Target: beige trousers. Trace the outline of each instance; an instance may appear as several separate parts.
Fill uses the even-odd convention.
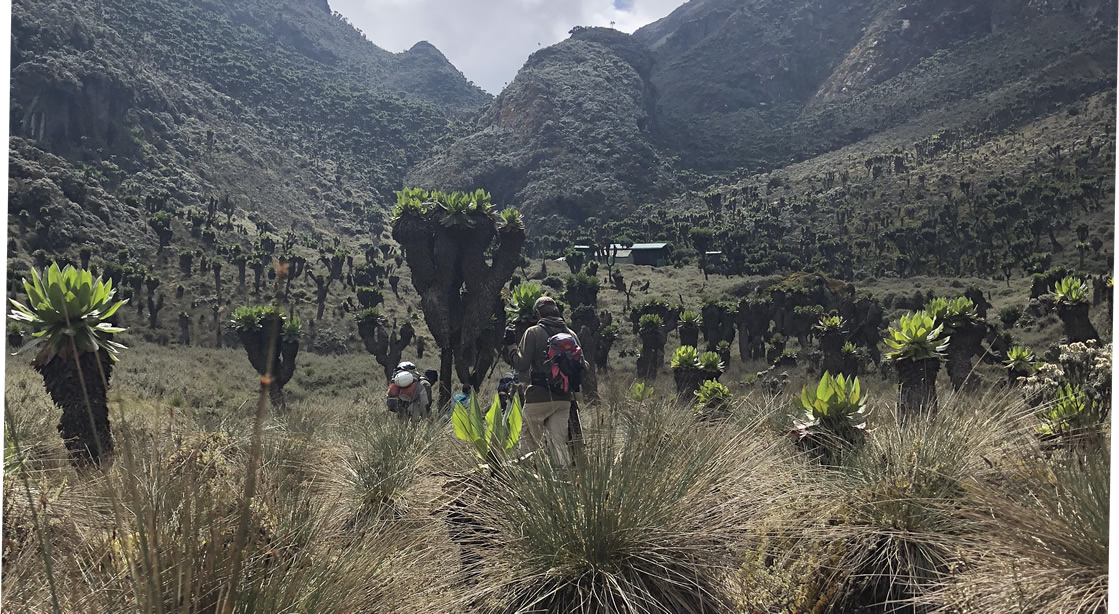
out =
[[[555,466],[564,467],[570,465],[570,456],[567,446],[568,422],[571,402],[566,400],[526,404],[522,411],[524,425],[527,427],[529,442],[534,451],[546,446]]]

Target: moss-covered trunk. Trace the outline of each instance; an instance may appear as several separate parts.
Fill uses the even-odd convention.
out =
[[[645,380],[655,379],[659,368],[663,365],[664,357],[665,334],[659,331],[641,333],[642,349],[636,364],[638,377]]]
[[[1080,342],[1099,339],[1099,335],[1090,320],[1089,315],[1090,304],[1086,302],[1070,305],[1058,302],[1057,307],[1057,312],[1064,325],[1064,331],[1069,343]]]
[[[73,357],[56,356],[44,364],[33,365],[43,378],[45,386],[52,400],[63,412],[57,428],[73,461],[98,463],[112,452],[113,446],[107,402],[107,390],[112,371],[112,362],[108,352],[102,351],[81,353],[76,362]]]
[[[686,325],[682,324],[679,329],[679,333],[681,345],[684,346],[698,347],[699,339],[699,328],[693,325]]]
[[[899,360],[896,364],[899,382],[898,416],[899,422],[903,424],[915,416],[924,415],[931,416],[936,413],[938,406],[938,397],[936,387],[936,378],[940,368],[940,359],[925,359],[923,360]]]

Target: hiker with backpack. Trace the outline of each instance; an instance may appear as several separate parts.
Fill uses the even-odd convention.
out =
[[[526,330],[518,346],[513,328],[505,331],[506,356],[508,361],[521,376],[521,382],[530,384],[524,394],[523,421],[527,429],[530,443],[536,450],[547,445],[554,463],[558,466],[570,465],[571,459],[567,446],[569,416],[574,394],[579,391],[584,363],[578,338],[566,325],[554,300],[546,296],[535,301],[534,310],[539,323]]]
[[[397,365],[392,376],[386,398],[386,402],[389,412],[406,419],[425,418],[429,415],[433,399],[432,384],[437,380],[438,374],[432,370],[425,371],[421,376],[414,362],[404,361]]]

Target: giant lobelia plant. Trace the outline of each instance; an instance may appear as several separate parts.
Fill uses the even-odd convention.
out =
[[[514,448],[520,437],[523,423],[520,398],[514,395],[507,413],[503,413],[499,397],[496,394],[488,411],[483,414],[477,400],[477,393],[472,393],[466,404],[455,403],[452,410],[452,423],[456,437],[471,444],[477,457],[493,464],[497,463]]]
[[[42,277],[32,269],[30,281],[24,280],[24,289],[28,297],[27,305],[11,300],[14,310],[8,315],[11,319],[31,325],[33,339],[16,353],[39,349],[31,364],[43,378],[46,389],[54,402],[63,411],[58,429],[74,461],[97,463],[113,449],[107,402],[107,391],[113,365],[124,346],[112,340],[111,335],[124,331],[108,321],[126,301],[113,301],[115,294],[111,281],[95,280],[90,271],[69,266],[60,270],[57,264],[52,264]]]
[[[409,188],[399,192],[393,223],[393,237],[402,246],[428,327],[441,351],[440,378],[441,398],[449,399],[452,369],[461,382],[477,387],[495,361],[504,323],[497,320],[505,316],[501,307],[501,290],[507,284],[520,261],[525,235],[523,221],[517,210],[509,209],[495,216],[489,194],[481,190],[470,193],[448,193]]]
[[[932,414],[936,412],[938,404],[936,377],[950,338],[943,335],[943,327],[936,324],[934,317],[923,311],[901,316],[898,328],[891,327],[884,343],[893,349],[886,355],[896,366],[899,382],[898,420],[904,424],[910,416],[918,414]]]
[[[272,407],[278,411],[286,410],[286,405],[283,389],[294,374],[302,329],[301,323],[297,317],[289,316],[280,308],[274,305],[262,306],[241,306],[232,315],[232,323],[253,367],[262,377],[266,377]]]

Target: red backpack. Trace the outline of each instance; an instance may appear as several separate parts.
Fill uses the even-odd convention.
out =
[[[575,337],[567,332],[563,332],[552,335],[548,340],[547,358],[545,365],[549,379],[549,386],[552,391],[559,394],[563,394],[580,391],[584,366],[581,348]]]

